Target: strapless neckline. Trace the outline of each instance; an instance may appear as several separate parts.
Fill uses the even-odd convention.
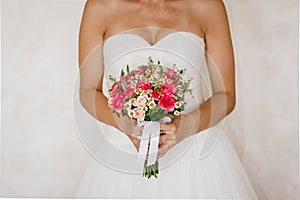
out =
[[[186,34],[194,37],[194,38],[199,40],[199,41],[203,46],[204,48],[205,44],[205,39],[197,34],[192,32],[186,31],[175,31],[166,35],[159,40],[153,44],[149,43],[146,39],[138,34],[134,33],[118,33],[108,37],[108,38],[103,41],[103,46],[106,46],[107,43],[112,40],[120,36],[124,36],[125,35],[138,38],[142,40],[150,47],[154,47],[156,46],[164,40],[171,36],[175,34],[182,34],[182,35]]]

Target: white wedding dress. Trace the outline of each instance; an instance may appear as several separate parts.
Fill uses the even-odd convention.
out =
[[[215,126],[220,134],[215,144],[209,143],[206,136],[214,133],[208,129],[188,138],[176,145],[163,157],[159,161],[160,170],[157,179],[153,177],[149,179],[142,176],[141,172],[134,171],[132,165],[136,158],[137,152],[130,140],[125,134],[112,127],[99,122],[84,112],[82,107],[81,113],[75,114],[80,138],[87,151],[92,155],[87,168],[83,173],[78,187],[77,198],[190,198],[204,198],[241,199],[253,200],[258,199],[236,152],[226,134],[222,129],[220,123]],[[190,111],[210,96],[211,92],[209,88],[210,82],[205,55],[205,41],[199,36],[190,32],[177,31],[170,33],[153,45],[149,44],[144,38],[136,34],[128,33],[123,33],[112,36],[103,43],[103,55],[105,71],[103,83],[103,93],[108,98],[108,74],[119,75],[121,70],[128,64],[132,68],[146,62],[150,55],[155,63],[158,59],[164,66],[174,64],[187,68],[187,76],[194,76],[192,86],[195,90],[195,100],[189,102],[186,112]],[[86,121],[77,120],[86,114]],[[91,127],[96,125],[97,132]]]

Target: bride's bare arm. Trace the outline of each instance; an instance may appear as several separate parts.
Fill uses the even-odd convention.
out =
[[[79,55],[80,77],[80,101],[84,108],[93,116],[100,121],[116,128],[128,134],[135,134],[134,131],[140,131],[135,129],[127,118],[119,118],[114,116],[111,109],[108,106],[108,101],[102,91],[102,84],[104,68],[103,65],[102,51],[103,35],[104,37],[107,22],[110,15],[109,1],[88,0],[85,5],[81,22],[79,37]]]
[[[225,6],[222,0],[218,0],[214,1],[208,1],[207,6],[209,12],[206,13],[205,27],[204,27],[206,43],[206,56],[212,85],[213,93],[212,97],[200,106],[200,114],[198,131],[204,130],[216,124],[233,111],[236,103],[235,88],[235,72],[234,55],[233,50],[230,30],[227,13],[226,12]]]
[[[208,66],[212,83],[213,95],[203,103],[194,112],[175,118],[171,124],[162,125],[162,127],[166,133],[170,135],[162,135],[160,140],[166,144],[161,147],[159,154],[159,157],[163,156],[167,151],[167,149],[191,135],[195,134],[208,128],[213,126],[222,120],[234,110],[236,102],[235,91],[235,70],[234,57],[230,31],[227,15],[224,4],[221,0],[217,0],[213,1],[204,1],[207,3],[199,3],[199,18],[205,19],[204,26],[206,49]],[[169,147],[168,147],[167,143],[169,143]]]

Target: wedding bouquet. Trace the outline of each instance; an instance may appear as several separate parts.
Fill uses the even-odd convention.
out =
[[[109,100],[109,106],[119,117],[123,116],[127,116],[132,120],[138,124],[142,124],[148,121],[159,121],[168,116],[179,116],[180,112],[184,110],[186,105],[185,98],[186,93],[191,93],[192,91],[189,86],[192,79],[184,77],[186,69],[179,69],[175,64],[170,67],[162,66],[159,60],[156,65],[150,56],[147,65],[139,65],[136,70],[130,70],[127,64],[126,71],[122,70],[118,79],[110,74],[109,79],[114,82],[109,90],[110,97]],[[150,178],[153,174],[157,179],[158,169],[158,161],[156,160],[155,164],[147,166],[147,160],[145,160],[143,176]]]

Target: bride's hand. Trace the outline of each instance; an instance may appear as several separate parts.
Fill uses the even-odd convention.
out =
[[[138,151],[140,143],[140,141],[137,137],[142,135],[143,127],[143,126],[138,127],[136,123],[137,122],[132,121],[128,116],[123,116],[125,117],[115,117],[116,122],[118,125],[119,129],[127,135],[137,150]]]
[[[172,148],[174,145],[178,143],[177,136],[181,121],[181,116],[177,116],[179,117],[173,118],[171,123],[161,123],[159,144],[159,148],[158,152],[157,159],[159,159],[166,154],[168,150]]]
[[[140,140],[136,137],[141,136],[142,136],[142,134],[144,126],[141,126],[139,127],[135,125],[133,127],[132,134],[127,134],[130,140],[131,140],[135,147],[138,153],[139,150],[140,142]]]
[[[184,128],[182,124],[190,125],[192,124],[186,123],[187,117],[178,116],[174,118],[173,118],[171,123],[162,123],[161,126],[161,133],[159,141],[159,148],[158,152],[157,159],[159,159],[165,155],[171,148],[184,139],[192,134],[192,132],[188,129]]]

